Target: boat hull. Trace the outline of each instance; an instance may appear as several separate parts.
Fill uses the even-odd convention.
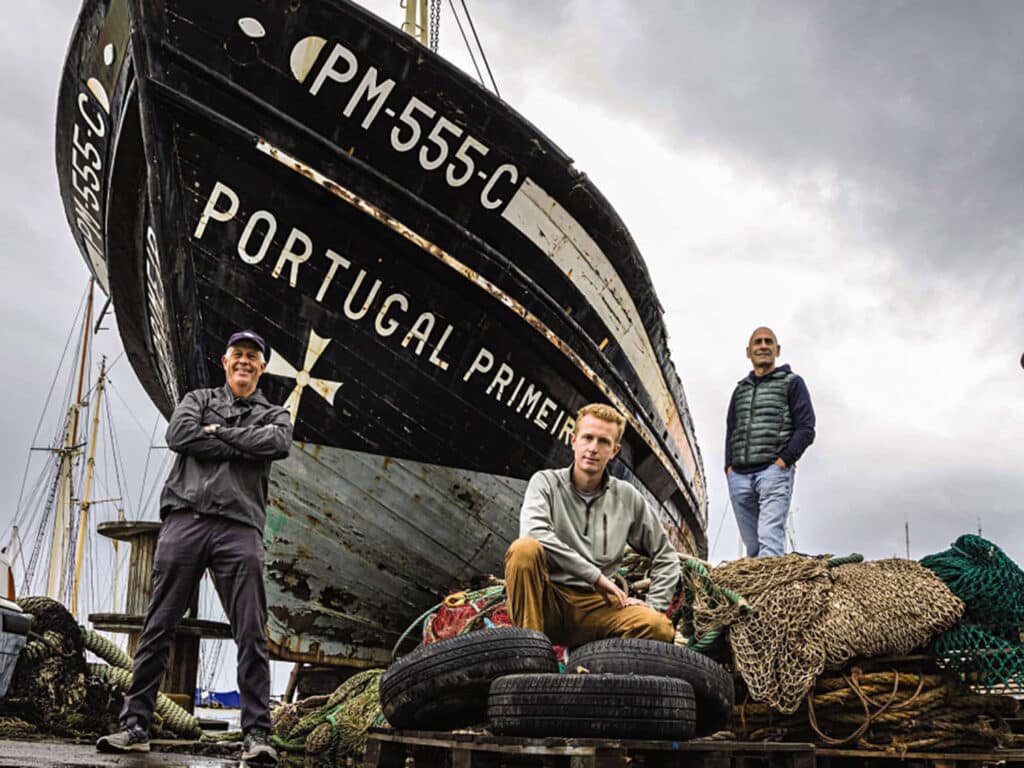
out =
[[[568,465],[575,410],[589,401],[611,402],[628,416],[622,451],[611,470],[644,492],[678,548],[702,555],[706,551],[703,471],[682,389],[669,358],[658,302],[637,250],[613,210],[570,160],[522,118],[411,40],[349,3],[265,3],[257,20],[246,13],[249,4],[168,0],[146,3],[87,0],[73,38],[58,107],[57,157],[66,212],[87,261],[112,298],[127,352],[146,390],[165,415],[189,388],[219,385],[224,338],[240,327],[256,328],[273,348],[261,388],[294,416],[296,447],[273,471],[265,536],[271,644],[280,658],[368,664],[381,659],[407,625],[447,589],[502,570],[502,553],[517,532],[518,507],[526,479],[539,468]]]

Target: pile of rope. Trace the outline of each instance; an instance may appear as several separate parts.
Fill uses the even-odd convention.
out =
[[[977,692],[1024,693],[1024,572],[996,545],[980,536],[965,535],[958,538],[949,549],[923,558],[921,564],[932,570],[966,605],[963,621],[935,640],[933,651],[941,665],[955,671],[965,685]]]
[[[734,708],[732,729],[744,739],[761,740],[811,741],[833,747],[844,746],[906,754],[913,750],[1020,747],[1022,737],[1013,734],[1003,719],[1015,715],[1019,707],[1015,699],[1006,696],[957,695],[958,682],[954,675],[895,670],[865,672],[855,665],[845,674],[821,677],[795,713],[781,716],[768,705],[747,702]]]
[[[329,695],[312,697],[276,708],[272,713],[273,743],[281,750],[291,753],[305,753],[307,766],[322,768],[345,765],[348,758],[356,756],[364,750],[369,727],[386,725],[379,699],[379,682],[384,669],[371,669],[356,674],[344,682]]]
[[[29,640],[19,655],[7,695],[0,702],[0,737],[16,738],[23,733],[26,724],[39,732],[67,737],[88,737],[108,730],[117,719],[109,714],[110,702],[117,695],[112,686],[89,675],[86,667],[82,634],[70,613],[58,602],[46,597],[28,597],[17,601],[22,610],[34,618]]]
[[[860,556],[826,559],[793,554],[769,558],[747,558],[720,565],[704,575],[696,568],[684,568],[684,592],[693,596],[690,608],[694,638],[727,630],[734,668],[741,674],[752,699],[786,715],[796,711],[825,668],[838,668],[854,656],[901,655],[921,646],[958,621],[964,606],[934,574],[914,562],[894,559],[863,563]]]
[[[47,597],[27,597],[18,601],[19,607],[33,617],[31,638],[19,655],[8,694],[0,702],[0,714],[11,718],[0,718],[0,736],[16,737],[26,722],[41,732],[80,738],[90,738],[115,730],[124,692],[130,687],[132,660],[119,647],[100,635],[77,625],[71,615],[62,604]],[[161,693],[158,697],[152,727],[153,734],[198,738],[202,735],[197,720]],[[84,651],[90,651],[113,666],[86,663]]]

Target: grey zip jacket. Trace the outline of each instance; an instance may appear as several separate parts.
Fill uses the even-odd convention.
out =
[[[601,574],[610,578],[622,564],[626,545],[651,558],[651,584],[646,603],[653,609],[663,611],[668,607],[680,576],[679,558],[657,517],[636,488],[606,473],[602,492],[588,502],[579,493],[571,481],[571,468],[543,470],[534,474],[528,484],[521,511],[519,536],[533,538],[541,543],[547,556],[550,579],[558,584],[591,590]]]
[[[271,404],[258,389],[249,398],[236,398],[226,384],[219,388],[193,390],[184,397],[173,413],[166,432],[167,446],[177,454],[161,496],[160,507],[161,520],[173,511],[187,510],[200,514],[219,515],[263,530],[269,474],[272,461],[288,456],[292,437],[292,424],[288,410]],[[211,433],[203,432],[203,426],[218,423],[218,429]]]

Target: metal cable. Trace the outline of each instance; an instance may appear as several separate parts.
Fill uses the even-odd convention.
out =
[[[500,93],[492,72],[484,50],[478,36],[465,0],[461,0],[461,3],[470,25],[470,27],[491,81],[495,93],[500,99]]]
[[[454,6],[453,0],[449,0],[450,7],[471,60],[476,71],[478,80],[482,86],[486,87],[479,67],[476,61],[473,50],[465,33],[463,26]]]

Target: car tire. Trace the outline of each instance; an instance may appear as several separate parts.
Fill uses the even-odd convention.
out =
[[[684,681],[676,678],[638,675],[589,674],[527,674],[501,677],[492,684],[487,706],[489,729],[500,735],[682,740],[692,738],[695,732],[696,707],[692,687]]]
[[[518,673],[558,672],[558,666],[554,651],[547,636],[538,631],[508,627],[480,630],[420,647],[395,662],[381,677],[380,697],[384,715],[393,727],[405,729],[447,730],[482,722],[485,718],[489,685],[500,676]]]
[[[633,638],[613,638],[588,643],[571,652],[567,668],[570,672],[582,667],[590,673],[654,675],[676,678],[688,682],[693,688],[697,706],[696,733],[700,736],[708,735],[726,727],[731,714],[735,696],[732,676],[725,668],[707,656],[688,648],[658,641]]]

